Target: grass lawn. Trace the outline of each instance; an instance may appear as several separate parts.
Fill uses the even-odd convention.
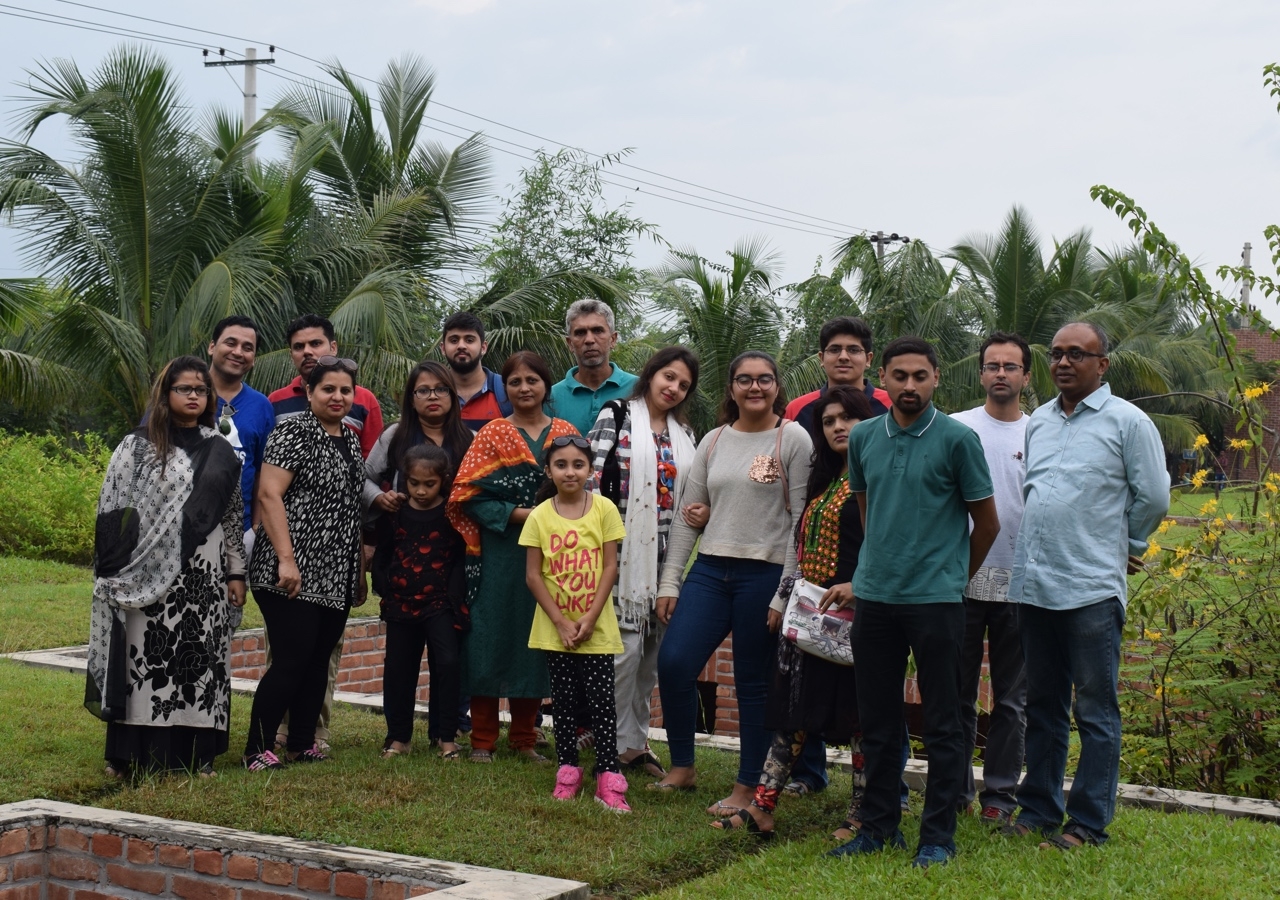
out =
[[[0,556],[0,627],[0,653],[84,644],[88,641],[90,606],[93,587],[91,569],[61,563]],[[262,627],[262,618],[256,605],[251,598],[246,604],[243,628]]]

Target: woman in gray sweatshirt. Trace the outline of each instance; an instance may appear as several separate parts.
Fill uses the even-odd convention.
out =
[[[659,685],[672,765],[666,777],[654,785],[657,789],[682,790],[695,786],[694,733],[697,710],[696,678],[714,651],[728,634],[733,636],[734,672],[741,745],[739,770],[732,793],[708,810],[716,815],[743,808],[751,801],[771,739],[763,724],[765,697],[774,654],[774,639],[770,632],[769,608],[782,578],[796,569],[794,535],[802,513],[813,443],[803,428],[782,418],[786,403],[774,359],[767,352],[746,351],[731,362],[720,426],[703,437],[683,488],[683,503],[704,503],[710,506],[710,519],[703,529],[693,529],[678,516],[673,525],[658,591],[657,616],[669,626],[658,659]],[[698,555],[681,587],[681,577],[700,535]]]

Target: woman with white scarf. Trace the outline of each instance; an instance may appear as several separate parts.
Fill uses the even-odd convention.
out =
[[[699,360],[689,349],[674,345],[656,352],[644,366],[630,401],[612,401],[604,406],[588,436],[592,446],[597,489],[615,502],[624,518],[627,536],[620,547],[618,583],[614,598],[625,651],[615,657],[615,692],[619,759],[624,769],[642,770],[659,779],[665,774],[658,758],[649,747],[650,699],[656,683],[658,650],[666,627],[656,620],[655,600],[671,522],[680,504],[680,476],[692,462],[697,448],[684,414],[685,404],[697,387]],[[681,511],[691,526],[705,525],[706,506],[699,504]]]

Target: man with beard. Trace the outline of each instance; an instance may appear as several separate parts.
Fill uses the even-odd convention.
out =
[[[966,758],[971,759],[976,741],[978,718],[976,707],[985,642],[989,659],[991,711],[983,761],[984,787],[979,797],[983,824],[995,828],[1005,826],[1016,806],[1015,796],[1024,758],[1026,679],[1019,627],[1019,604],[1008,599],[1018,529],[1023,515],[1023,487],[1026,470],[1025,437],[1029,417],[1020,410],[1020,397],[1030,380],[1031,348],[1017,333],[994,332],[984,341],[979,350],[980,381],[987,396],[984,405],[952,415],[979,434],[992,477],[1001,529],[985,561],[965,590],[966,625],[962,661],[962,713],[966,734]],[[972,767],[965,766],[966,785],[960,808],[967,811],[976,794]]]
[[[253,320],[245,316],[234,315],[222,319],[214,327],[208,348],[211,375],[216,395],[215,417],[218,429],[231,444],[241,462],[241,477],[244,512],[244,540],[246,565],[253,546],[252,513],[256,476],[261,464],[267,438],[275,423],[273,407],[265,395],[244,383],[244,379],[253,368],[258,344],[258,329]]]
[[[860,830],[855,839],[831,852],[837,856],[874,853],[890,846],[904,849],[898,789],[903,736],[903,684],[909,651],[914,655],[924,717],[924,742],[928,757],[928,778],[914,867],[946,864],[954,855],[957,809],[964,787],[964,730],[960,713],[959,676],[965,618],[962,592],[985,557],[999,530],[993,487],[980,440],[974,431],[938,411],[930,401],[940,377],[935,349],[917,336],[892,340],[883,352],[880,380],[891,400],[890,413],[859,423],[849,436],[849,485],[859,504],[866,535],[852,584],[856,607],[851,644],[857,664],[857,696],[866,778]]]
[[[487,348],[483,324],[475,314],[469,311],[459,311],[448,317],[443,324],[440,350],[452,372],[454,384],[460,399],[462,421],[473,431],[477,431],[488,422],[509,415],[512,410],[499,374],[484,368],[481,363]]]
[[[578,363],[568,371],[563,380],[552,387],[550,397],[554,415],[574,425],[582,435],[588,434],[594,426],[604,404],[610,401],[629,397],[639,378],[610,362],[610,354],[618,340],[613,312],[607,304],[595,299],[581,299],[571,305],[566,314],[566,343]]]

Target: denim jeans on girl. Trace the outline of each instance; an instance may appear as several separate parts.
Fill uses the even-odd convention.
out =
[[[782,572],[781,564],[699,554],[685,581],[658,656],[658,676],[663,715],[674,767],[694,766],[694,737],[698,700],[696,680],[711,655],[729,633],[733,636],[734,683],[738,706],[740,745],[740,761],[737,783],[755,788],[773,735],[764,729],[764,707],[769,675],[774,664],[776,637],[767,630],[768,605],[777,591]]]

